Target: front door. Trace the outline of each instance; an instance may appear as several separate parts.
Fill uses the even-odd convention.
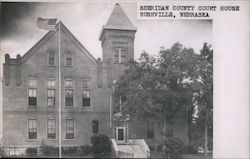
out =
[[[125,127],[117,127],[116,130],[116,137],[117,143],[124,143],[125,141]]]

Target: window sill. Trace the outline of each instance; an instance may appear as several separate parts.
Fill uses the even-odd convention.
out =
[[[41,140],[38,139],[27,139],[28,142],[37,142]]]
[[[59,139],[49,139],[47,138],[48,141],[57,141]]]
[[[73,67],[73,65],[64,65],[64,67]]]
[[[81,109],[91,109],[91,106],[82,106]]]
[[[46,65],[49,67],[56,67],[56,65]]]
[[[76,141],[76,139],[63,139],[63,141]]]
[[[28,108],[37,108],[37,106],[28,106]]]

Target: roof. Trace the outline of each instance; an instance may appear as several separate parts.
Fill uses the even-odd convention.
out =
[[[23,55],[22,59],[22,63],[24,63],[38,48],[42,45],[58,31],[59,25],[60,23],[60,28],[62,32],[64,32],[67,37],[81,50],[81,52],[85,53],[88,58],[94,63],[96,63],[96,59],[93,56],[76,38],[66,27],[60,20],[56,25],[57,30],[56,32],[52,31],[50,31],[41,38],[27,53]]]
[[[132,23],[129,18],[128,18],[126,14],[118,3],[116,3],[115,7],[114,7],[112,12],[106,24],[103,26],[99,39],[101,38],[103,31],[103,30],[107,29],[124,30],[131,30],[136,31],[137,29]]]

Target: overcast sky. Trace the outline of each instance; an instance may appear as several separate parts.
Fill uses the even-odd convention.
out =
[[[37,17],[48,18],[59,18],[65,25],[90,52],[95,58],[102,57],[101,44],[98,39],[102,26],[105,25],[115,5],[115,2],[107,2],[103,3],[99,2],[65,3],[24,3],[1,3],[1,54],[2,56],[8,52],[13,59],[18,54],[24,55],[27,51],[47,33],[47,31],[40,29],[36,26]],[[161,46],[168,48],[172,46],[175,42],[179,42],[185,46],[193,48],[197,54],[202,47],[204,42],[212,43],[212,20],[141,20],[137,19],[137,4],[131,2],[129,3],[119,3],[132,22],[138,29],[135,40],[135,60],[139,57],[140,53],[144,50],[152,54],[156,54],[159,50]]]

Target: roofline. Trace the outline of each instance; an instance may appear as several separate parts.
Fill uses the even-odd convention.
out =
[[[97,63],[96,60],[92,54],[82,45],[79,41],[67,28],[60,20],[56,25],[56,27],[57,31],[50,31],[43,36],[35,45],[22,56],[22,63],[24,63],[35,51],[39,48],[53,35],[57,32],[59,27],[58,26],[60,22],[61,26],[61,29],[65,34],[69,36],[70,40],[72,40],[72,41],[82,52],[86,52],[88,57],[89,57],[92,62],[96,64]]]
[[[135,31],[136,32],[137,31],[137,27],[135,27],[131,28],[133,27],[121,28],[116,27],[115,29],[115,27],[103,25],[102,29],[99,35],[98,39],[101,41],[103,34],[104,30],[115,30],[130,31]]]

